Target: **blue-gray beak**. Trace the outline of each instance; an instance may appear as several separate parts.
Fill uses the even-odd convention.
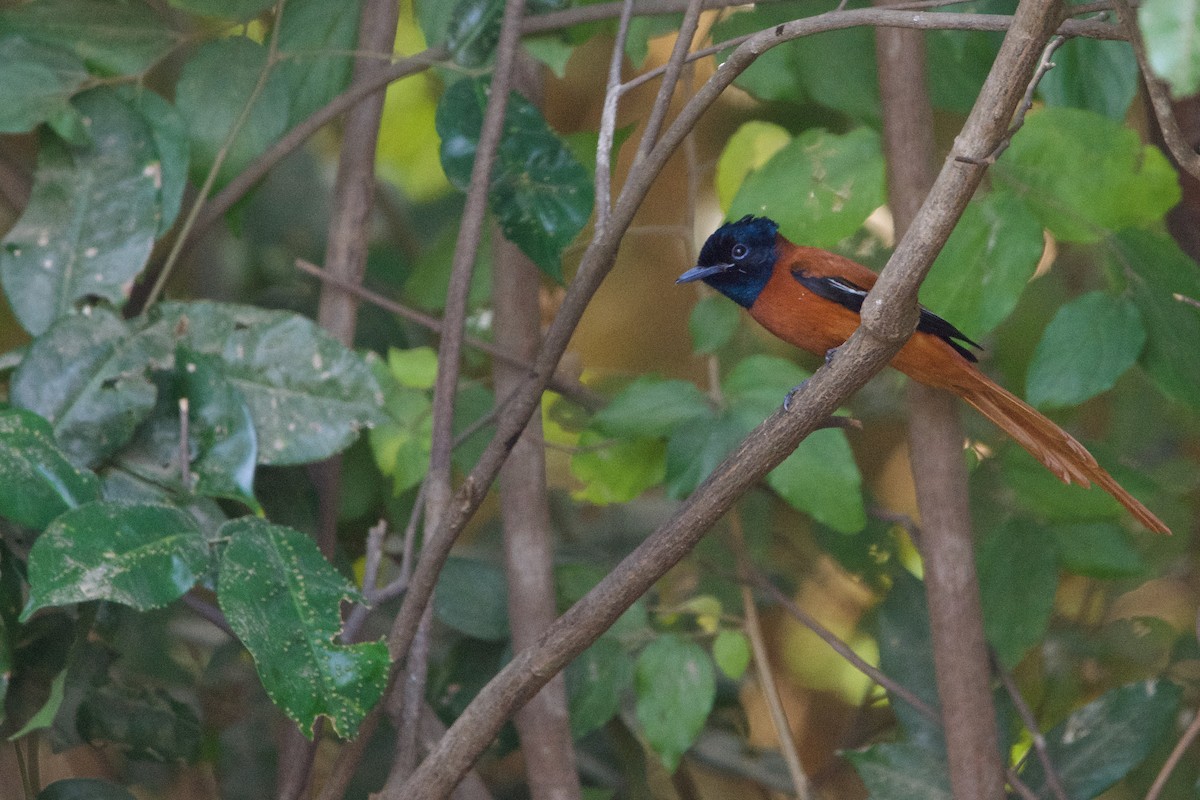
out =
[[[699,280],[703,280],[732,268],[734,264],[718,264],[710,266],[697,266],[687,271],[677,278],[676,284],[692,282]]]

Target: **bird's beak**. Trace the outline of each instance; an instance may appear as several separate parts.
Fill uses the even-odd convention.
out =
[[[696,266],[682,274],[674,283],[678,284],[692,282],[699,280],[703,280],[732,268],[733,264],[722,264],[707,266]]]

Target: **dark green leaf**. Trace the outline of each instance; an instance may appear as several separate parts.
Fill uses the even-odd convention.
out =
[[[988,640],[1006,669],[1014,668],[1027,651],[1042,639],[1050,620],[1058,581],[1058,560],[1054,541],[1045,529],[1027,522],[1014,522],[990,531],[977,550],[976,557],[985,631]]]
[[[619,641],[611,636],[602,636],[567,667],[565,675],[571,731],[574,738],[580,738],[602,726],[615,716],[619,710],[623,692],[630,687],[633,671],[633,662]]]
[[[1139,27],[1145,40],[1150,64],[1156,74],[1168,82],[1175,97],[1183,97],[1195,94],[1200,87],[1200,8],[1195,3],[1172,0],[1146,0],[1137,8]]]
[[[747,429],[740,420],[729,414],[716,417],[707,417],[693,420],[678,426],[671,435],[667,445],[665,489],[669,497],[682,498],[696,488],[737,445],[747,433]]]
[[[1168,235],[1139,231],[1127,231],[1109,240],[1110,255],[1115,271],[1128,277],[1133,299],[1140,312],[1147,335],[1146,345],[1141,356],[1141,363],[1160,390],[1169,396],[1194,408],[1200,408],[1200,349],[1193,344],[1200,341],[1200,310],[1178,299],[1175,295],[1200,301],[1200,269]]]
[[[925,31],[927,84],[932,104],[937,108],[965,116],[972,109],[997,53],[1003,36],[994,32],[945,30]],[[986,9],[987,3],[964,3],[956,7],[964,12],[1011,13],[1011,9]]]
[[[1029,365],[1026,394],[1028,401],[1035,406],[1060,406],[1075,405],[1112,388],[1118,378],[1136,362],[1146,339],[1139,311],[1131,300],[1099,292],[1093,292],[1077,298],[1061,308],[1047,327]]]
[[[893,585],[879,608],[877,620],[878,628],[877,638],[880,654],[880,669],[935,710],[939,707],[933,660],[930,626],[923,583],[905,570],[900,569],[895,572]],[[898,696],[892,695],[890,699],[893,710],[911,742],[925,749],[939,750],[944,746],[941,726],[922,715]]]
[[[21,34],[27,38],[67,49],[83,60],[92,71],[112,75],[126,75],[144,72],[173,49],[180,37],[150,5],[142,2],[121,2],[114,0],[37,0],[11,6],[0,13],[0,30]]]
[[[98,745],[115,745],[126,758],[160,762],[193,761],[198,757],[201,740],[200,723],[195,711],[188,705],[175,699],[163,689],[108,682],[88,693],[78,708],[76,722],[80,734],[85,741]]]
[[[10,398],[14,405],[33,411],[50,421],[60,446],[77,464],[95,464],[128,442],[138,424],[149,415],[155,404],[155,388],[146,376],[149,370],[170,360],[169,340],[153,331],[133,334],[125,323],[112,312],[98,306],[83,314],[65,317],[33,342],[11,381]]]
[[[56,444],[52,428],[46,420],[30,412],[17,409],[0,410],[0,516],[22,525],[40,530],[63,512],[99,497],[99,483],[94,474],[74,466]]]
[[[574,562],[558,565],[555,570],[555,581],[557,606],[560,611],[564,611],[579,600],[608,574],[606,570],[596,565]],[[649,627],[649,621],[645,600],[639,599],[626,609],[607,631],[607,635],[622,639],[639,637],[645,635]]]
[[[176,105],[186,122],[191,139],[191,175],[196,184],[202,183],[226,144],[230,132],[252,96],[264,70],[270,69],[266,48],[244,37],[229,37],[207,43],[195,52],[183,66],[176,88]],[[275,69],[265,82],[241,128],[231,145],[217,175],[216,186],[221,187],[240,172],[286,130],[289,118],[288,72]]]
[[[1044,246],[1041,226],[1020,199],[1003,190],[996,190],[975,198],[967,207],[920,289],[922,302],[937,314],[951,321],[973,338],[979,338],[990,332],[1011,313],[1035,271]]]
[[[349,54],[356,47],[361,5],[361,0],[347,0],[332,4],[324,0],[289,0],[279,25],[279,51],[291,56],[282,66],[289,88],[289,127],[296,125],[330,100],[348,84],[353,66]]]
[[[495,424],[482,424],[483,420],[495,412],[495,399],[490,390],[476,383],[468,383],[459,386],[454,402],[454,422],[453,431],[456,443],[452,455],[454,465],[466,473],[477,463],[495,433]],[[462,436],[467,437],[459,441]]]
[[[159,227],[161,165],[149,128],[139,115],[111,89],[99,88],[75,97],[73,106],[89,120],[90,145],[68,148],[54,137],[44,136],[30,201],[16,225],[5,235],[0,261],[0,274],[9,302],[23,327],[35,336],[45,331],[84,297],[101,297],[120,307],[126,300],[134,278],[141,272]]]
[[[727,677],[735,681],[741,677],[749,665],[751,657],[750,644],[745,634],[740,631],[726,629],[719,632],[713,641],[712,648],[714,662]]]
[[[551,130],[535,105],[513,92],[507,105],[503,136],[495,159],[489,189],[489,204],[506,238],[519,246],[548,276],[562,280],[561,254],[587,222],[593,208],[593,186],[588,170],[579,163],[560,137]],[[465,191],[470,179],[489,91],[485,79],[460,80],[445,91],[437,110],[436,128],[442,139],[441,160],[447,176],[454,185]]]
[[[116,784],[94,778],[73,778],[55,781],[40,791],[34,800],[134,800],[133,796],[124,788]]]
[[[712,661],[709,655],[695,643],[674,635],[662,635],[648,645],[638,656],[635,669],[636,714],[648,742],[658,754],[668,771],[674,771],[684,753],[692,744],[702,729],[715,700],[716,682]]]
[[[1014,446],[1006,449],[1001,458],[1004,481],[1016,504],[1050,522],[1111,519],[1121,515],[1122,509],[1115,499],[1100,489],[1064,484],[1052,473],[1022,449]]]
[[[689,317],[689,328],[692,338],[694,351],[701,354],[711,354],[728,342],[737,328],[740,318],[738,306],[725,298],[717,295],[709,295],[700,300],[694,308]]]
[[[781,406],[788,391],[810,377],[810,373],[787,359],[759,354],[755,354],[740,360],[722,380],[722,393],[729,404],[732,412],[739,417],[747,432],[760,423]]]
[[[341,627],[339,603],[357,596],[356,591],[321,555],[312,539],[294,530],[250,517],[223,524],[219,535],[229,540],[221,561],[218,601],[231,627],[253,657],[261,680],[269,696],[310,738],[317,716],[328,716],[338,736],[352,736],[365,715],[379,699],[386,685],[389,666],[388,648],[382,641],[347,645],[333,643]]]
[[[376,379],[362,359],[309,320],[292,313],[210,302],[160,303],[155,312],[156,322],[148,330],[172,331],[179,343],[197,352],[220,356],[224,377],[240,393],[250,410],[258,440],[258,461],[264,464],[299,464],[326,458],[351,444],[362,427],[383,419],[380,410],[383,401]]]
[[[24,621],[39,608],[95,600],[110,600],[144,611],[167,605],[188,591],[211,564],[206,540],[192,517],[176,507],[95,502],[67,511],[54,520],[35,542],[29,558],[30,599],[21,617]]]
[[[753,64],[735,79],[735,85],[761,100],[801,102],[805,97],[802,85],[797,77],[793,61],[793,48],[798,45],[783,44],[770,49],[755,60]],[[811,13],[798,3],[760,5],[751,12],[743,11],[731,14],[713,28],[713,41],[722,41],[752,33],[805,16]],[[724,59],[727,53],[718,57]]]
[[[862,530],[866,523],[866,513],[863,498],[861,476],[844,431],[832,429],[823,429],[812,432],[795,451],[768,475],[768,482],[790,505],[821,523],[843,533],[852,533]]]
[[[1124,120],[1130,104],[1137,91],[1137,64],[1131,47],[1126,42],[1104,41],[1080,37],[1067,40],[1053,55],[1055,67],[1043,77],[1038,88],[1048,105],[1073,107],[1095,112],[1119,122]]]
[[[627,437],[652,437],[665,436],[682,423],[713,417],[712,408],[704,394],[692,383],[680,380],[666,380],[650,376],[642,376],[625,388],[606,406],[593,417],[593,427],[606,435]]]
[[[624,438],[610,440],[605,435],[586,429],[579,437],[577,452],[571,456],[570,467],[572,475],[584,484],[572,493],[572,498],[598,505],[628,502],[664,480],[666,472],[665,460],[666,448],[661,438]]]
[[[21,133],[31,130],[42,122],[48,122],[61,137],[80,146],[88,141],[88,136],[79,113],[68,101],[89,78],[83,62],[71,53],[52,46],[30,41],[18,35],[2,35],[0,39],[0,74],[5,86],[5,101],[0,107],[0,133]]]
[[[168,0],[171,6],[196,14],[201,15],[236,21],[243,21],[248,20],[273,4],[273,0]],[[288,15],[284,13],[285,21]]]
[[[1159,738],[1165,734],[1174,718],[1182,692],[1179,686],[1160,678],[1111,690],[1098,699],[1074,712],[1069,718],[1045,734],[1049,759],[1054,766],[1068,796],[1074,798],[1093,798],[1114,784],[1145,760]],[[1050,797],[1040,759],[1032,759],[1022,777],[1038,797]]]
[[[842,754],[851,762],[872,798],[879,800],[952,800],[946,764],[936,751],[918,744],[906,742],[876,744],[859,751],[846,751]]]
[[[1058,524],[1051,529],[1055,537],[1063,567],[1076,574],[1103,579],[1133,577],[1143,573],[1146,568],[1145,562],[1139,552],[1133,548],[1125,531],[1117,523],[1099,522],[1094,523]]]
[[[189,148],[188,132],[183,119],[176,108],[157,94],[147,89],[125,92],[121,95],[134,109],[148,126],[158,156],[159,172],[161,183],[158,235],[163,235],[171,228],[177,216],[188,180]]]
[[[1094,242],[1114,231],[1159,220],[1181,197],[1177,175],[1161,151],[1150,145],[1143,145],[1136,132],[1098,114],[1071,108],[1048,108],[1028,116],[1026,122],[994,169],[997,178],[1024,199],[1043,225],[1059,238],[1071,242]]]
[[[490,641],[500,641],[509,636],[507,605],[507,584],[502,570],[496,565],[474,559],[451,557],[446,562],[439,576],[434,598],[435,612],[440,620],[451,627],[474,638]]]
[[[761,168],[749,173],[731,204],[729,218],[737,218],[746,214],[770,216],[780,224],[781,232],[791,240],[818,247],[831,247],[858,230],[871,212],[883,203],[884,170],[878,134],[868,129],[860,128],[841,136],[818,129],[805,131],[780,150]]]
[[[458,0],[450,19],[446,34],[446,44],[454,61],[462,67],[471,68],[481,67],[491,61],[498,41],[504,8],[504,0]]]

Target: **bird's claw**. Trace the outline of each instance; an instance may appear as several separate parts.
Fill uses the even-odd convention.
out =
[[[807,383],[807,379],[799,384],[791,388],[785,396],[783,403],[783,408],[785,412],[789,411],[794,397]],[[831,363],[838,349],[837,347],[827,349],[824,359],[826,366]]]
[[[827,367],[832,361],[839,348],[838,347],[834,347],[827,350],[824,357],[824,362]]]

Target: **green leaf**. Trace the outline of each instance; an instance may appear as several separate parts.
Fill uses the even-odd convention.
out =
[[[1102,579],[1134,577],[1145,573],[1146,565],[1141,555],[1131,544],[1128,536],[1119,524],[1109,522],[1060,524],[1052,528],[1062,564],[1065,569],[1076,574]]]
[[[1003,189],[978,195],[968,205],[946,244],[936,259],[928,277],[921,287],[922,302],[940,316],[951,321],[974,338],[983,337],[1008,317],[1034,274],[1044,247],[1042,229],[1023,201]]]
[[[700,300],[693,309],[689,318],[689,329],[692,337],[694,350],[700,354],[709,354],[715,352],[728,342],[736,330],[740,319],[738,307],[723,297],[715,295],[709,295]]]
[[[559,610],[564,611],[583,597],[605,578],[608,572],[604,568],[588,563],[570,562],[556,566],[555,573],[556,603]],[[627,608],[608,630],[605,635],[616,637],[621,640],[634,639],[645,636],[649,628],[649,622],[645,599],[639,599]]]
[[[228,37],[204,44],[183,65],[176,87],[176,105],[186,122],[191,138],[191,176],[197,184],[202,183],[224,147],[230,131],[250,99],[263,71],[270,68],[266,48],[244,37]],[[248,116],[231,145],[217,175],[216,188],[225,185],[277,139],[287,128],[289,118],[288,73],[275,69],[266,80]]]
[[[1176,0],[1146,0],[1137,7],[1139,27],[1145,40],[1148,57],[1153,71],[1169,83],[1173,97],[1185,97],[1196,93],[1200,86],[1200,5],[1194,2],[1180,2]]]
[[[953,800],[946,764],[936,751],[913,742],[887,742],[856,751],[846,751],[842,753],[851,763],[868,790],[870,797],[886,800]]]
[[[109,600],[144,611],[167,605],[186,593],[211,566],[207,543],[195,520],[182,510],[168,506],[93,502],[68,511],[56,518],[35,542],[29,557],[30,599],[21,617],[23,621],[40,608],[96,600]]]
[[[353,736],[366,713],[377,703],[386,685],[389,666],[388,649],[383,641],[346,645],[333,644],[341,626],[339,603],[357,596],[356,591],[321,555],[312,539],[294,530],[250,517],[226,522],[219,534],[229,540],[221,561],[218,600],[231,628],[253,656],[260,679],[269,696],[310,738],[317,716],[328,716],[337,736]]]
[[[1194,408],[1200,408],[1200,349],[1193,345],[1200,340],[1200,310],[1178,299],[1175,295],[1196,300],[1200,299],[1200,273],[1195,262],[1182,252],[1173,239],[1166,235],[1141,231],[1127,231],[1108,241],[1109,254],[1115,273],[1127,275],[1134,302],[1140,312],[1147,337],[1141,356],[1141,364],[1160,390],[1167,395]]]
[[[877,612],[877,638],[880,654],[880,667],[884,673],[906,688],[932,708],[936,709],[940,706],[936,684],[929,618],[923,583],[904,569],[897,569],[894,574],[892,587]],[[900,697],[892,695],[890,699],[894,713],[912,743],[926,749],[940,750],[944,745],[941,727],[918,712]]]
[[[163,763],[178,761],[194,762],[199,754],[201,739],[200,721],[191,706],[174,698],[165,689],[110,681],[89,691],[78,707],[75,721],[81,738],[94,745],[116,745],[124,756],[130,760],[153,761]]]
[[[1048,755],[1069,798],[1095,798],[1120,780],[1147,758],[1156,743],[1171,726],[1182,692],[1179,686],[1160,678],[1109,690],[1098,699],[1079,709],[1045,735]],[[1040,759],[1031,759],[1022,777],[1038,797],[1050,797]]]
[[[742,676],[749,665],[751,657],[750,644],[745,634],[740,631],[726,629],[720,631],[714,639],[712,646],[713,658],[719,669],[730,679],[736,681]]]
[[[351,76],[353,62],[348,54],[356,48],[362,0],[348,0],[331,5],[325,0],[288,0],[279,28],[279,52],[290,56],[281,66],[289,87],[288,128],[293,127],[324,105],[347,86]]]
[[[805,131],[780,150],[764,165],[748,175],[731,203],[728,217],[735,218],[748,214],[769,216],[778,222],[782,233],[793,241],[819,247],[831,247],[858,230],[869,215],[884,202],[884,168],[878,134],[866,128],[860,128],[840,136],[820,129]]]
[[[178,214],[188,179],[189,149],[188,132],[183,119],[175,107],[154,92],[143,88],[121,92],[121,96],[140,116],[147,125],[158,155],[160,185],[160,216],[157,234],[161,236],[171,228]]]
[[[768,475],[768,482],[790,505],[821,523],[843,533],[853,533],[863,529],[867,522],[859,470],[844,432],[836,429],[821,429],[810,434],[795,451]]]
[[[925,31],[926,51],[926,79],[931,101],[935,108],[961,115],[969,113],[978,97],[997,54],[1003,35],[995,32],[944,30]],[[964,12],[987,13],[1011,13],[1011,8],[995,8],[995,4],[975,2],[961,4],[957,7]]]
[[[735,79],[735,85],[761,100],[800,103],[805,96],[793,62],[793,44],[782,44],[767,51],[757,58],[752,65]],[[811,12],[798,3],[759,5],[752,11],[742,11],[730,14],[713,27],[713,40],[718,42],[757,32],[766,28],[806,16]],[[723,61],[729,54],[723,53],[717,57]]]
[[[1104,41],[1080,37],[1067,40],[1053,55],[1055,67],[1045,74],[1038,87],[1042,97],[1050,106],[1069,106],[1098,113],[1118,122],[1124,120],[1130,104],[1136,94],[1138,81],[1137,64],[1131,48],[1126,42]]]
[[[639,70],[643,68],[649,53],[649,40],[678,31],[682,23],[683,14],[666,14],[659,16],[644,16],[636,15],[631,18],[625,44],[625,53],[634,67]]]
[[[716,171],[716,189],[721,208],[727,211],[746,175],[760,168],[792,139],[786,128],[771,122],[752,120],[741,125],[726,142],[718,161]]]
[[[733,413],[739,417],[747,433],[780,407],[788,391],[810,377],[810,373],[787,359],[755,353],[739,361],[722,380],[722,392]]]
[[[651,376],[642,376],[629,385],[593,417],[592,427],[606,435],[626,437],[648,437],[665,436],[682,423],[713,417],[712,408],[704,394],[692,383],[680,380],[667,380]]]
[[[693,420],[676,427],[668,442],[666,456],[665,491],[670,498],[682,498],[694,490],[741,441],[747,433],[747,428],[739,419],[730,414],[723,414],[716,417],[707,417]]]
[[[1083,520],[1099,520],[1116,518],[1122,514],[1121,506],[1109,495],[1100,489],[1064,484],[1039,462],[1019,447],[1009,447],[1004,450],[1000,460],[1005,485],[1012,494],[1013,502],[1047,521],[1077,522]]]
[[[666,448],[661,438],[622,438],[613,440],[593,430],[585,430],[579,437],[577,451],[571,456],[570,471],[583,485],[571,493],[575,500],[600,505],[629,502],[663,481],[666,474]]]
[[[170,52],[182,37],[168,26],[165,19],[146,3],[111,0],[37,0],[12,6],[0,12],[0,30],[20,34],[29,39],[69,50],[85,62],[91,71],[109,75],[126,75],[144,72]]]
[[[547,67],[560,80],[565,78],[567,65],[575,49],[565,34],[560,32],[554,32],[545,34],[524,36],[521,43],[527,54]],[[580,153],[578,148],[572,147],[573,152],[579,157]]]
[[[180,343],[195,351],[221,357],[224,376],[243,397],[250,410],[258,440],[258,461],[263,464],[298,464],[324,459],[352,444],[362,427],[383,419],[380,411],[383,401],[377,381],[362,359],[306,318],[293,313],[211,302],[163,303],[156,308],[152,329],[171,330]]]
[[[571,733],[577,740],[604,725],[619,712],[623,692],[630,686],[633,673],[633,662],[619,641],[614,636],[602,636],[567,667],[565,677]]]
[[[502,570],[494,564],[474,559],[451,557],[446,562],[439,576],[434,597],[434,608],[439,620],[453,628],[471,637],[487,641],[501,641],[509,636],[507,605],[507,584]]]
[[[55,320],[69,313],[77,302],[88,297],[101,297],[119,307],[126,301],[134,279],[146,263],[158,229],[160,214],[160,164],[150,131],[139,115],[111,89],[101,88],[76,96],[73,106],[89,120],[90,145],[70,148],[51,136],[44,136],[31,197],[20,219],[4,238],[0,262],[0,277],[12,309],[25,329],[35,336],[46,331]]]
[[[39,792],[34,800],[134,800],[133,795],[119,785],[98,779],[90,778],[73,778],[54,781]]]
[[[684,754],[702,730],[715,699],[716,681],[711,657],[695,643],[674,635],[662,635],[649,644],[638,656],[635,669],[636,714],[648,742],[657,753],[667,770],[673,772]]]
[[[58,447],[50,424],[37,414],[17,409],[0,410],[0,515],[20,525],[41,530],[62,512],[99,498],[99,482],[92,472],[75,467]]]
[[[455,445],[452,454],[453,465],[465,473],[469,472],[479,460],[495,433],[495,424],[489,421],[485,425],[485,420],[496,411],[494,395],[479,383],[467,382],[459,386],[454,398],[454,419],[453,430]]]
[[[402,387],[377,358],[373,363],[373,371],[383,388],[385,421],[373,426],[369,432],[369,441],[375,462],[382,473],[393,479],[393,494],[398,495],[419,484],[427,474],[431,449],[432,427],[432,404],[425,391]]]
[[[546,274],[559,281],[562,277],[561,254],[586,224],[593,208],[593,186],[588,169],[581,165],[560,137],[551,130],[537,108],[515,92],[508,100],[504,126],[505,132],[497,152],[489,187],[489,204],[506,238],[516,244]],[[437,108],[436,129],[442,140],[440,153],[445,174],[455,186],[465,191],[469,183],[490,88],[484,79],[460,80],[446,90]]]
[[[56,674],[50,684],[49,694],[44,704],[30,717],[22,728],[8,737],[8,741],[16,741],[37,730],[49,728],[53,725],[56,716],[63,704],[67,674],[67,670],[64,668]]]
[[[0,108],[0,133],[21,133],[31,130],[42,122],[48,122],[61,137],[75,144],[86,144],[88,137],[81,115],[68,101],[90,78],[82,61],[71,53],[42,43],[32,42],[18,35],[2,35],[0,39],[0,75],[5,84],[6,100]]]
[[[129,440],[138,424],[148,416],[155,405],[155,389],[145,374],[154,366],[170,361],[169,341],[154,332],[133,333],[115,313],[98,306],[84,314],[65,317],[32,343],[12,379],[9,398],[15,406],[32,410],[51,422],[58,444],[77,463],[91,465],[112,454]]]
[[[1073,242],[1095,242],[1112,231],[1157,221],[1180,200],[1178,177],[1163,153],[1151,145],[1143,145],[1136,132],[1097,114],[1070,108],[1048,108],[1030,115],[994,169],[997,178],[1024,199],[1043,225],[1060,239]]]
[[[437,374],[437,354],[431,347],[418,347],[405,350],[390,347],[387,356],[388,368],[391,374],[401,386],[422,389],[433,389]]]
[[[239,22],[249,20],[273,4],[273,0],[167,0],[171,6],[195,14],[220,18]],[[284,14],[285,21],[288,14]]]
[[[454,61],[460,66],[471,69],[483,66],[491,61],[499,38],[504,6],[503,0],[460,0],[455,4],[446,33],[446,45]]]
[[[1086,294],[1061,307],[1045,330],[1028,368],[1026,398],[1034,406],[1062,406],[1075,405],[1112,388],[1120,376],[1136,363],[1147,338],[1137,306],[1131,300],[1097,291]]]
[[[1005,668],[1012,669],[1030,648],[1042,640],[1050,620],[1058,582],[1058,558],[1054,542],[1046,530],[1036,525],[1021,521],[1007,524],[990,531],[977,550],[976,557],[986,636]]]

